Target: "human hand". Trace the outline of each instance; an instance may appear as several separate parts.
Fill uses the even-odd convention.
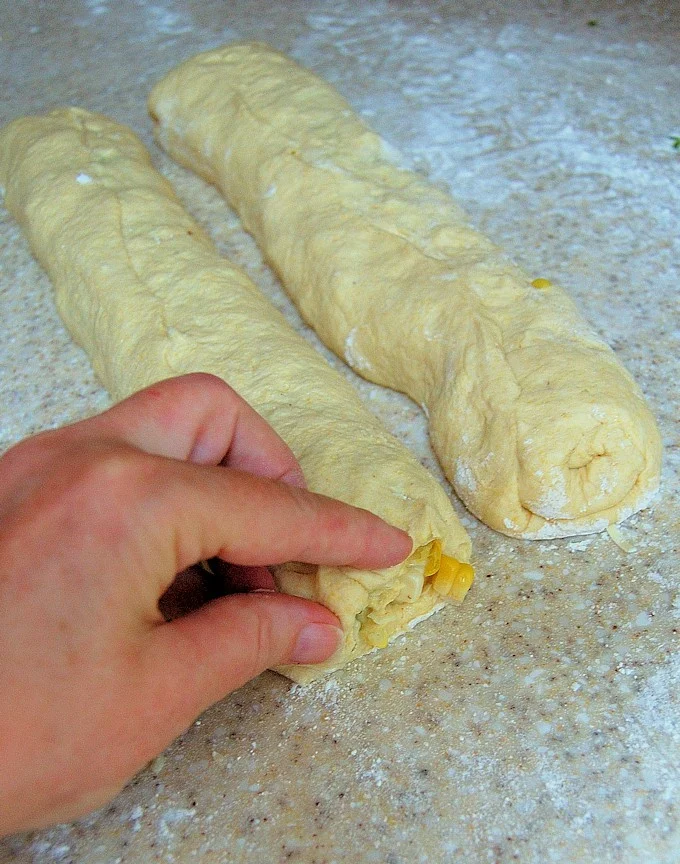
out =
[[[267,591],[224,596],[170,623],[159,612],[158,601],[180,571],[214,555],[245,568],[250,587],[267,585],[266,565],[290,561],[375,568],[393,565],[407,556],[412,546],[407,535],[366,512],[303,490],[303,476],[291,451],[258,414],[218,378],[197,373],[156,384],[94,418],[23,441],[0,458],[0,702],[0,834],[72,819],[104,803],[206,708],[271,665],[326,660],[339,645],[338,621],[328,609],[302,599]]]

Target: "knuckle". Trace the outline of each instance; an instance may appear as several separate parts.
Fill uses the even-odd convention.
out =
[[[199,386],[210,386],[222,389],[232,389],[218,376],[211,373],[199,371],[199,372],[188,373],[185,377],[185,379]]]
[[[143,496],[148,470],[148,463],[153,459],[132,448],[96,446],[88,451],[75,453],[61,464],[53,481],[43,490],[42,501],[46,513],[63,513],[65,517],[82,525],[86,525],[89,532],[103,538],[120,537],[127,533],[134,508],[133,503]]]
[[[235,391],[221,378],[213,374],[205,372],[195,372],[182,376],[178,380],[179,386],[194,390],[198,390],[208,396],[222,397],[235,394]]]
[[[52,456],[61,443],[62,430],[42,432],[21,441],[9,448],[0,458],[0,470],[4,476],[13,475],[24,471],[30,471]]]
[[[116,497],[128,495],[138,487],[141,480],[147,472],[145,455],[131,448],[117,447],[98,448],[86,457],[74,477],[75,484],[87,494],[105,494]]]
[[[270,660],[274,643],[273,623],[268,615],[253,613],[253,631],[250,646],[250,650],[246,665],[248,677],[253,678],[270,665]]]
[[[233,409],[233,402],[241,399],[232,388],[216,375],[204,372],[194,372],[164,380],[129,397],[136,400],[138,412],[144,415],[149,411],[163,430],[169,431],[177,427],[184,430],[192,419],[201,416],[206,420],[211,416],[224,412],[226,405]]]
[[[346,545],[353,537],[354,522],[351,511],[339,501],[332,501],[325,505],[314,507],[312,516],[315,528],[314,537],[315,548],[322,550],[324,554],[341,544]]]
[[[347,565],[362,552],[367,540],[368,529],[363,512],[340,501],[327,499],[290,486],[287,493],[296,500],[298,508],[297,524],[300,529],[297,533],[299,560],[314,563],[331,558],[342,558],[344,553]]]
[[[282,487],[282,491],[289,499],[293,508],[299,515],[300,519],[318,521],[321,509],[320,505],[321,497],[302,488],[286,484]]]
[[[43,505],[51,500],[56,486],[63,485],[69,469],[64,466],[69,461],[68,430],[55,430],[41,433],[18,443],[8,450],[0,459],[0,517],[5,525],[12,516],[17,516],[38,502]]]
[[[55,538],[67,538],[74,555],[89,553],[98,545],[102,550],[116,548],[127,541],[142,523],[147,499],[161,483],[158,473],[157,458],[117,443],[68,439],[56,443],[47,435],[40,440],[28,442],[9,454],[6,470],[13,473],[12,477],[0,471],[0,484],[6,488],[0,512],[3,542],[25,540],[27,532],[41,538],[40,548],[53,542]]]
[[[290,521],[289,541],[295,549],[294,555],[298,560],[309,562],[318,555],[318,551],[325,546],[326,530],[323,517],[319,503],[314,496],[296,487],[286,485],[282,490],[289,500],[291,505],[290,512],[293,517]]]

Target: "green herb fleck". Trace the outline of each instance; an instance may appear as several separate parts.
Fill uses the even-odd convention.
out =
[[[680,150],[680,136],[670,136],[671,144],[672,148],[676,150]]]
[[[595,19],[592,19],[587,21],[587,25],[591,27],[593,27],[598,26],[599,22]]]

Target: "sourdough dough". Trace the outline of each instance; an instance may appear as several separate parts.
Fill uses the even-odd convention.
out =
[[[276,577],[281,590],[322,602],[340,618],[347,638],[332,660],[317,666],[294,666],[279,670],[298,682],[306,682],[380,646],[441,606],[450,584],[439,586],[445,572],[436,573],[440,549],[459,561],[469,561],[470,543],[443,489],[412,455],[363,406],[352,386],[292,329],[243,272],[218,255],[210,239],[180,205],[170,184],[155,170],[143,145],[130,130],[104,117],[76,109],[62,109],[43,116],[17,119],[0,132],[0,182],[5,188],[5,205],[24,228],[32,249],[53,281],[58,309],[75,339],[85,348],[102,383],[118,399],[162,378],[202,370],[223,377],[269,421],[294,450],[311,489],[364,508],[407,530],[414,540],[414,554],[403,564],[379,572],[289,564],[278,569]],[[454,588],[453,599],[461,600],[469,584],[467,577]]]
[[[265,44],[241,43],[203,53],[175,68],[154,88],[149,102],[158,141],[173,157],[219,187],[261,247],[303,315],[329,347],[367,379],[404,391],[422,405],[429,417],[432,444],[449,479],[467,506],[487,524],[508,535],[539,539],[600,531],[646,505],[658,487],[662,449],[657,428],[637,386],[606,344],[585,323],[564,291],[524,273],[487,239],[472,229],[458,205],[446,194],[404,169],[390,147],[367,127],[332,87]]]

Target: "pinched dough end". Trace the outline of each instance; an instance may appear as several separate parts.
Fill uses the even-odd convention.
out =
[[[600,421],[581,417],[581,430],[574,429],[569,447],[549,467],[537,460],[531,443],[519,445],[519,457],[523,462],[523,470],[520,476],[520,499],[528,520],[520,536],[538,539],[602,531],[647,506],[659,488],[661,444],[654,422],[644,423],[646,407],[640,402],[640,416],[622,422],[618,419],[619,411]],[[583,406],[581,414],[591,411],[603,418],[606,412],[596,403]],[[562,430],[556,425],[551,440],[560,440]],[[645,425],[649,426],[644,435],[635,435]],[[578,417],[572,416],[568,425],[578,424]]]
[[[286,564],[277,569],[275,577],[281,590],[323,603],[339,617],[345,634],[344,644],[329,660],[322,664],[283,666],[276,670],[298,683],[307,684],[376,649],[386,647],[388,643],[448,603],[461,604],[473,582],[474,570],[470,564],[442,553],[442,540],[434,538],[416,548],[409,558],[400,565],[380,571],[360,571],[347,568],[329,568],[297,563]]]
[[[599,364],[594,365],[592,385],[588,391],[564,381],[553,391],[546,386],[531,388],[527,379],[522,380],[522,400],[508,399],[499,415],[484,414],[484,400],[478,399],[464,427],[450,424],[448,436],[438,435],[435,445],[439,453],[450,454],[444,461],[454,466],[448,476],[467,507],[491,527],[504,534],[525,539],[550,539],[601,532],[648,506],[659,489],[662,449],[658,428],[637,387],[619,366],[616,376],[607,374],[614,363],[613,355],[600,352]],[[549,383],[549,360],[542,359],[543,375]]]

